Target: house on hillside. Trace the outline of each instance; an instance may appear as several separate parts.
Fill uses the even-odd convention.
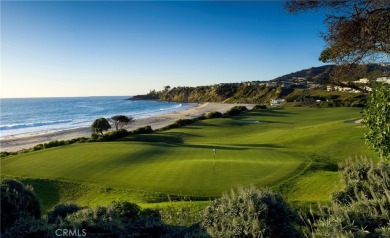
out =
[[[368,78],[362,78],[356,81],[353,81],[353,83],[358,84],[368,84],[370,82]]]
[[[390,77],[379,77],[381,78],[377,78],[376,81],[377,82],[390,84]]]
[[[271,99],[270,103],[271,107],[275,107],[280,106],[280,104],[285,102],[285,99]]]

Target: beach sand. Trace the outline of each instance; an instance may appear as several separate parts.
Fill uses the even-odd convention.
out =
[[[245,106],[250,110],[255,104],[234,104],[212,103],[204,103],[198,105],[195,107],[179,112],[154,116],[146,118],[137,119],[132,123],[125,127],[123,129],[131,130],[148,125],[155,129],[161,128],[174,122],[179,119],[187,119],[196,117],[211,111],[220,111],[222,114],[234,106],[241,105]],[[84,128],[79,128],[60,131],[37,134],[34,135],[18,136],[8,138],[0,139],[0,151],[15,152],[24,149],[28,149],[38,144],[44,143],[55,140],[67,140],[79,137],[90,137],[91,133],[91,127],[82,127]]]

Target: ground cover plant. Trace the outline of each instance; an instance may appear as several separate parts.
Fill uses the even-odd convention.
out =
[[[359,124],[350,123],[361,116],[359,108],[327,108],[321,109],[299,108],[279,108],[248,111],[234,117],[209,119],[197,122],[178,128],[151,134],[134,134],[112,142],[80,143],[12,156],[2,160],[2,177],[15,177],[33,182],[45,209],[51,208],[58,203],[72,202],[84,204],[106,204],[116,198],[134,198],[136,202],[142,205],[151,202],[168,202],[167,194],[190,200],[207,200],[235,187],[252,184],[256,186],[279,186],[288,199],[299,201],[325,201],[330,199],[328,194],[339,186],[336,163],[343,160],[349,156],[362,155],[373,158],[375,157],[362,142],[363,130]],[[213,148],[216,148],[215,169],[213,173]],[[318,192],[317,187],[323,188]]]

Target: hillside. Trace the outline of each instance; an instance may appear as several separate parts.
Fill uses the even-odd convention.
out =
[[[154,90],[145,95],[137,95],[128,100],[146,100],[144,99],[183,102],[208,102],[241,103],[269,104],[271,99],[283,98],[288,102],[299,102],[300,104],[295,106],[306,106],[304,105],[316,106],[313,102],[323,101],[322,106],[361,106],[365,103],[364,94],[371,88],[366,88],[371,84],[363,85],[356,85],[352,84],[347,87],[334,85],[329,80],[331,72],[335,66],[333,65],[326,65],[302,70],[281,76],[269,81],[261,81],[234,83],[224,83],[206,86],[190,87],[174,87],[166,86],[164,90],[158,91]],[[376,77],[390,74],[390,66],[382,66],[378,64],[367,65],[367,74],[362,76]]]
[[[305,78],[305,80],[310,81],[322,83],[329,83],[330,75],[330,74],[335,67],[335,65],[324,65],[326,66],[314,67],[298,71],[278,77],[270,81],[282,81],[287,80],[293,78]],[[390,65],[369,64],[367,65],[366,66],[367,74],[369,74],[376,70],[381,72],[385,72],[386,74],[390,73]],[[366,77],[366,75],[362,75],[361,77]]]

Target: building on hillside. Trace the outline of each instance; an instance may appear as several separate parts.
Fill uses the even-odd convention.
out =
[[[309,82],[308,81],[307,87],[311,89],[318,89],[322,88],[322,85],[317,83]]]
[[[270,104],[273,108],[274,107],[280,106],[280,104],[285,102],[285,99],[271,99]]]
[[[364,86],[363,89],[363,90],[367,92],[371,92],[372,90],[372,88],[368,86]]]
[[[381,78],[377,78],[376,81],[377,82],[390,84],[390,77],[379,77]]]
[[[353,81],[353,83],[360,84],[368,84],[370,82],[368,78],[362,78],[356,81]]]
[[[277,82],[266,82],[266,86],[269,87],[277,87],[278,86]]]

